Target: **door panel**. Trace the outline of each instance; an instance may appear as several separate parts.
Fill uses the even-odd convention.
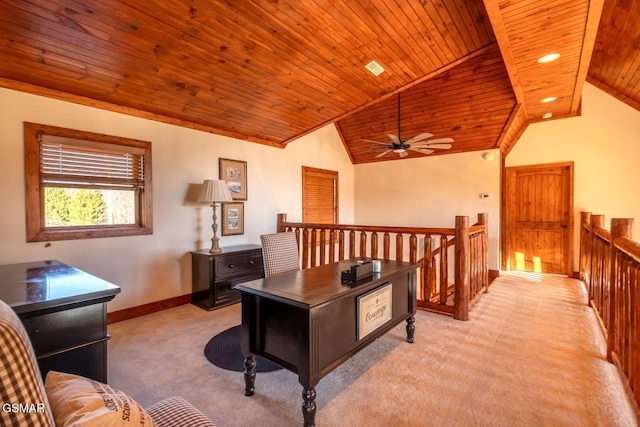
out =
[[[573,163],[557,164],[506,168],[506,231],[506,269],[562,274],[572,275],[572,233]]]

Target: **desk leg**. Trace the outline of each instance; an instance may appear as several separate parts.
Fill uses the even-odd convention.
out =
[[[413,315],[406,319],[407,324],[406,326],[407,338],[407,342],[412,343],[414,342],[414,337],[415,327],[414,322],[415,324],[415,318]]]
[[[255,389],[256,365],[256,360],[255,355],[245,357],[244,365],[245,367],[244,373],[245,387],[245,396],[253,396]]]
[[[315,388],[308,389],[304,388],[302,394],[303,400],[302,409],[304,421],[304,427],[315,427],[316,402],[315,404],[316,393]]]

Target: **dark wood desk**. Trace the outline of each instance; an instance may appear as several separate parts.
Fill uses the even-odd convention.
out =
[[[416,296],[416,271],[418,264],[393,261],[382,261],[381,273],[376,273],[369,279],[355,287],[341,283],[341,271],[347,270],[359,260],[369,259],[357,258],[240,284],[234,287],[242,292],[242,352],[245,357],[245,396],[254,395],[256,370],[255,354],[264,357],[297,374],[303,389],[303,414],[305,426],[315,426],[316,398],[315,386],[322,378],[357,352],[401,322],[407,320],[407,342],[413,342],[414,330],[414,317],[417,305]]]
[[[120,291],[119,287],[83,271],[55,260],[0,265],[0,299],[9,305],[19,316],[31,340],[43,378],[49,370],[61,371],[84,376],[107,383],[107,351],[106,342],[110,337],[107,333],[106,317],[107,313],[106,303],[114,298]]]

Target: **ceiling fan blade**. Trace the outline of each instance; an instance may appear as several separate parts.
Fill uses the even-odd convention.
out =
[[[403,152],[398,153],[401,158],[405,157],[409,155],[410,154],[405,151],[401,151]]]
[[[417,135],[410,139],[404,142],[407,144],[411,144],[431,137],[434,136],[432,133],[422,133],[418,135]]]
[[[434,143],[434,144],[439,143],[449,143],[454,142],[453,138],[448,138],[440,138],[427,141],[427,143],[431,144]]]
[[[376,156],[375,157],[375,158],[379,158],[383,156],[392,151],[390,148],[389,150],[387,150],[381,153]]]
[[[397,144],[401,143],[397,135],[391,134],[387,134],[392,141]]]
[[[410,147],[409,150],[415,151],[424,154],[430,154],[434,152],[434,151],[429,149],[421,148]]]
[[[361,141],[369,142],[382,145],[388,146],[390,145],[389,143],[385,143],[377,141],[370,140],[366,139],[361,139]]]
[[[413,145],[414,147],[419,148],[423,148],[434,149],[432,148],[441,149],[449,149],[453,146],[450,144],[426,144],[424,145]]]

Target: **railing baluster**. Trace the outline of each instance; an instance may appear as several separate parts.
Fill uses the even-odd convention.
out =
[[[390,259],[390,236],[388,232],[385,232],[383,238],[383,259],[388,260]]]
[[[335,262],[335,246],[336,242],[335,235],[335,230],[331,229],[330,231],[329,238],[329,263],[331,263]]]
[[[309,267],[309,248],[310,244],[309,237],[309,230],[306,228],[304,228],[303,231],[302,255],[302,268],[305,269]]]
[[[370,255],[371,253],[371,258],[376,259],[378,256],[378,235],[375,231],[371,233],[371,250]]]
[[[361,257],[366,257],[367,237],[366,232],[361,230],[360,235],[360,250],[359,252]]]
[[[349,258],[354,258],[355,256],[355,231],[353,230],[351,230],[349,234]]]
[[[339,252],[338,256],[340,261],[345,259],[344,258],[344,252],[345,246],[344,248],[345,243],[344,232],[345,231],[341,230],[339,232],[339,239],[338,237],[339,243]]]
[[[439,296],[440,304],[446,304],[448,296],[448,253],[447,236],[440,236],[440,277]]]
[[[410,253],[409,257],[409,261],[415,263],[417,259],[417,238],[415,234],[411,234],[410,236],[409,245],[409,249]]]
[[[429,301],[433,295],[433,290],[429,281],[431,266],[431,245],[432,247],[431,235],[425,235],[424,239],[423,260],[422,277],[423,299]]]
[[[397,233],[396,236],[396,249],[395,247],[396,255],[396,260],[398,261],[402,261],[403,259],[403,236],[401,233]]]
[[[326,263],[326,236],[325,229],[321,229],[320,232],[319,253],[319,265],[325,265]]]
[[[311,259],[310,266],[313,267],[317,266],[317,231],[314,227],[311,230],[311,244],[310,251]]]

